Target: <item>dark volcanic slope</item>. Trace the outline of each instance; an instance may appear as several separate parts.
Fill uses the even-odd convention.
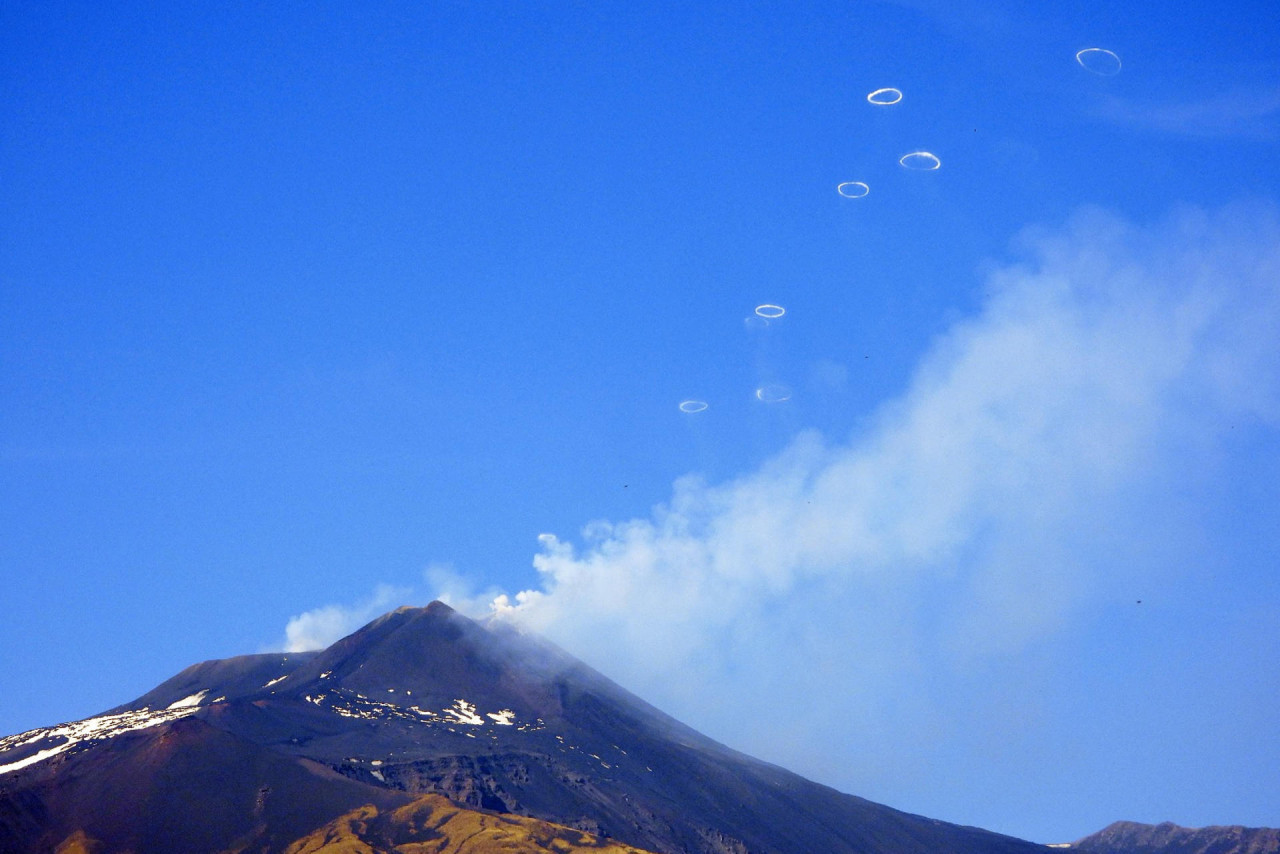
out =
[[[133,702],[116,708],[110,712],[147,708],[164,708],[176,700],[202,694],[200,699],[205,702],[213,702],[220,699],[245,697],[258,692],[265,686],[284,678],[303,664],[315,658],[316,652],[250,655],[221,660],[206,661],[189,667]]]
[[[0,850],[8,854],[51,852],[76,833],[101,844],[104,851],[173,852],[209,852],[244,846],[249,850],[278,850],[339,814],[370,803],[393,809],[412,800],[405,794],[367,785],[342,777],[320,764],[276,753],[234,736],[191,716],[167,723],[123,733],[86,750],[74,752],[0,776]]]
[[[1186,828],[1167,822],[1156,825],[1120,821],[1073,844],[1070,848],[1096,854],[1277,854],[1280,850],[1280,829],[1268,828],[1247,828],[1240,826],[1213,826],[1201,828]]]
[[[484,627],[435,602],[426,608],[399,608],[321,652],[299,656],[250,656],[196,665],[103,720],[116,729],[162,718],[193,718],[232,738],[285,759],[309,759],[362,786],[392,794],[440,793],[462,804],[565,824],[658,852],[789,854],[864,852],[983,854],[1032,854],[1046,849],[1020,840],[902,813],[819,785],[721,746],[651,707],[555,647],[500,625]],[[105,723],[72,733],[83,742],[66,748],[54,731],[5,740],[13,747],[0,755],[0,786],[5,785],[4,768],[50,748],[71,757],[91,748]]]

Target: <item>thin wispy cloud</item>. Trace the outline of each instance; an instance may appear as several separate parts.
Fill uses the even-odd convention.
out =
[[[1142,102],[1117,96],[1108,96],[1100,102],[1096,115],[1104,120],[1131,128],[1189,137],[1212,138],[1238,138],[1252,140],[1272,140],[1280,136],[1280,85],[1267,88],[1233,88],[1223,90],[1202,98],[1160,103]]]

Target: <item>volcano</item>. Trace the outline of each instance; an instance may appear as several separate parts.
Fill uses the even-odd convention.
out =
[[[0,739],[0,850],[7,852],[86,851],[181,852],[426,851],[646,851],[667,854],[935,854],[1043,854],[1045,847],[991,832],[912,815],[831,789],[721,745],[659,711],[548,642],[501,622],[477,623],[435,602],[388,613],[320,652],[244,656],[193,665],[136,700],[93,718]]]

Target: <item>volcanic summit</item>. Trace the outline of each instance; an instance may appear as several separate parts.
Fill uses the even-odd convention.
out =
[[[905,813],[832,789],[725,747],[671,718],[546,641],[501,622],[478,623],[435,601],[426,607],[393,610],[320,652],[244,656],[193,665],[137,699],[91,719],[0,739],[0,849],[7,851],[449,851],[634,850],[683,854],[935,854],[1031,854],[1046,849],[1026,841]],[[441,828],[464,828],[470,849]]]

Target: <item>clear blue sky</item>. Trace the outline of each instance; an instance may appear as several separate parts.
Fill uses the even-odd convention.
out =
[[[1280,782],[1280,294],[1280,16],[1273,4],[919,3],[651,4],[86,4],[6,2],[0,15],[0,734],[87,716],[134,697],[193,661],[324,639],[382,608],[442,595],[479,614],[494,596],[600,669],[711,735],[845,790],[916,812],[1050,842],[1074,839],[1117,819],[1277,826]],[[1089,46],[1115,51],[1120,73],[1099,75],[1075,60]],[[940,170],[909,172],[897,160],[917,149],[937,154]],[[887,85],[904,92],[900,104],[874,107],[865,95]],[[787,310],[767,327],[744,322],[765,302]],[[787,387],[788,401],[757,400],[762,385]],[[866,198],[841,198],[843,181],[866,182]]]

